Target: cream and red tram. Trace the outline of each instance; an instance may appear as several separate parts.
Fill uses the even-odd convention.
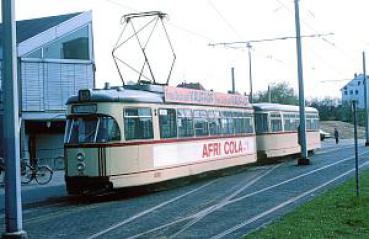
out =
[[[80,90],[78,96],[71,97],[68,101],[67,124],[65,137],[66,181],[67,191],[71,194],[103,188],[110,189],[140,186],[151,184],[245,164],[256,162],[256,139],[254,127],[253,109],[245,96],[218,93],[210,91],[204,91],[154,85],[136,85],[100,90]]]
[[[289,155],[298,154],[301,150],[298,137],[299,117],[299,107],[297,106],[268,103],[257,103],[253,105],[255,112],[256,131],[258,158],[261,159],[286,156]],[[320,141],[319,124],[319,113],[315,108],[309,107],[305,107],[306,117],[307,150],[310,152],[321,147]]]

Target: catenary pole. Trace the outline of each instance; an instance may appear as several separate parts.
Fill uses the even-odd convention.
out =
[[[253,103],[253,92],[252,75],[252,64],[251,47],[252,47],[250,43],[247,43],[248,52],[249,66],[249,78],[250,90],[250,94],[249,99],[250,103]]]
[[[296,37],[297,59],[298,75],[299,97],[300,124],[299,131],[300,136],[301,152],[301,156],[298,160],[298,165],[307,165],[311,163],[308,157],[307,146],[306,134],[305,113],[305,107],[304,88],[303,75],[302,52],[302,48],[300,28],[299,4],[299,0],[295,0],[295,19]]]
[[[355,174],[356,192],[356,196],[359,197],[359,191],[360,193],[359,184],[359,172],[358,153],[358,145],[357,126],[357,103],[354,99],[354,101],[352,101],[353,114],[354,122],[354,142],[355,160]]]
[[[3,62],[4,66],[3,71],[4,97],[4,151],[5,165],[6,169],[5,174],[5,219],[6,227],[2,238],[27,238],[27,234],[22,228],[22,215],[21,194],[20,171],[20,137],[19,116],[18,93],[17,65],[16,36],[15,13],[15,0],[2,0],[3,43]]]
[[[364,97],[365,115],[365,136],[366,140],[365,142],[365,146],[369,146],[369,123],[368,116],[369,118],[368,101],[368,86],[366,76],[366,59],[365,52],[362,53],[363,61],[363,79],[364,93]]]

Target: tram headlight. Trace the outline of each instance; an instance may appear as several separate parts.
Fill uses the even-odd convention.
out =
[[[85,159],[85,155],[83,153],[79,153],[76,155],[76,159],[79,161],[83,161]]]
[[[80,163],[78,164],[77,165],[77,170],[81,172],[85,170],[86,166],[84,163]]]

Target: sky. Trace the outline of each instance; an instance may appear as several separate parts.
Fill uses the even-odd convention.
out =
[[[189,0],[183,1],[155,0],[16,0],[16,19],[20,20],[92,10],[95,59],[97,68],[96,81],[98,87],[102,87],[105,82],[109,82],[113,85],[120,85],[121,81],[113,62],[111,52],[122,29],[120,22],[122,16],[129,13],[147,11],[161,11],[169,15],[164,21],[177,57],[170,81],[170,85],[176,85],[182,82],[200,82],[205,88],[225,92],[231,89],[231,68],[235,67],[236,91],[249,93],[249,67],[248,53],[244,43],[234,48],[210,47],[208,43],[243,41],[295,36],[294,0]],[[369,49],[369,31],[366,31],[369,0],[300,0],[301,35],[324,34],[331,34],[324,37],[303,38],[302,49],[305,94],[306,98],[340,97],[340,90],[355,74],[363,72],[362,52]],[[287,82],[297,91],[296,40],[289,40],[253,43],[251,49],[253,88],[254,92],[266,90],[271,83]],[[171,55],[162,31],[159,27],[148,47],[157,82],[165,82]],[[120,52],[122,58],[135,65],[142,55],[138,48],[128,46],[128,50]],[[125,70],[125,79],[136,81],[136,76]]]

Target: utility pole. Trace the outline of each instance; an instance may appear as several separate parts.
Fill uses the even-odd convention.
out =
[[[295,0],[295,19],[296,37],[297,59],[298,75],[299,97],[299,103],[300,123],[299,132],[300,136],[301,148],[301,156],[298,160],[298,165],[309,165],[310,161],[308,157],[307,147],[306,130],[306,122],[305,107],[304,88],[303,75],[302,52],[302,48],[300,28],[299,4],[299,0]]]
[[[369,118],[368,103],[368,88],[366,76],[366,59],[365,52],[362,53],[363,61],[363,74],[364,96],[365,115],[365,135],[366,137],[365,146],[369,146],[369,123],[368,116]]]
[[[356,190],[356,194],[358,198],[359,196],[359,190],[360,192],[359,185],[359,171],[358,152],[358,146],[357,127],[357,103],[354,99],[354,101],[352,101],[353,114],[354,120],[354,142],[355,160],[355,174]]]
[[[247,45],[248,51],[249,67],[249,81],[250,89],[249,102],[252,103],[253,103],[253,92],[252,75],[252,62],[251,51],[251,47],[252,47],[250,43],[248,41]]]
[[[2,0],[3,40],[3,52],[4,64],[3,73],[4,95],[4,139],[5,175],[5,221],[6,225],[5,232],[1,237],[8,239],[20,238],[22,239],[27,238],[27,233],[22,228],[22,213],[21,194],[20,171],[20,138],[18,94],[17,64],[16,35],[15,12],[15,0]]]

